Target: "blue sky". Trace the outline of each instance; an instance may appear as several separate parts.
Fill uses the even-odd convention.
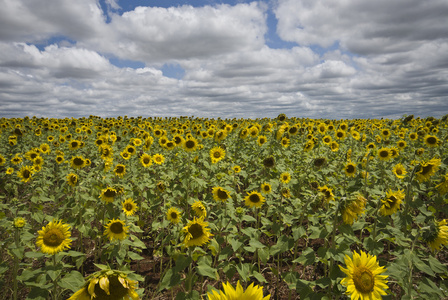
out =
[[[342,119],[359,118],[397,118],[409,114],[440,117],[448,113],[448,2],[444,0],[401,0],[389,1],[345,0],[194,1],[144,0],[48,0],[44,3],[21,0],[0,0],[0,117],[77,117],[95,115],[103,117],[127,116],[178,116],[193,115],[202,117],[247,118],[276,117],[280,112],[297,117]]]

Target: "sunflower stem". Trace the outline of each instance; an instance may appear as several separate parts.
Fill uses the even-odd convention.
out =
[[[18,257],[14,255],[13,276],[12,274],[13,284],[13,299],[15,300],[19,299],[17,297],[18,285],[17,274],[18,276],[19,259]],[[20,244],[20,239],[19,230],[17,227],[15,230],[15,244],[16,248],[18,248]]]
[[[57,293],[57,279],[56,277],[53,281],[53,287],[52,296],[53,300],[58,300]],[[56,260],[56,254],[53,254],[53,264],[55,270],[56,268],[57,263]]]

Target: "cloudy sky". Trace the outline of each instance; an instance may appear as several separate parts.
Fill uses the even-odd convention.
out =
[[[407,115],[440,117],[448,113],[448,0],[271,0],[260,1],[216,0],[192,0],[188,1],[158,0],[0,0],[0,117],[8,118],[30,116],[62,118],[94,115],[102,117],[131,116],[182,116],[238,118],[276,117],[280,113],[297,117],[340,119],[345,118],[398,118]]]

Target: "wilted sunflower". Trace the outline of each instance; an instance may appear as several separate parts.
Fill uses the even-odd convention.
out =
[[[210,150],[210,156],[212,163],[216,163],[224,158],[226,153],[224,149],[220,147],[215,147]]]
[[[350,201],[350,203],[345,206],[342,211],[343,222],[346,224],[352,225],[364,211],[367,201],[362,195],[358,194],[355,198]]]
[[[188,221],[188,223],[182,230],[185,235],[184,242],[183,242],[186,247],[195,246],[200,246],[209,242],[210,237],[214,235],[210,233],[210,229],[208,226],[208,222],[206,222],[201,218],[196,219],[196,216],[192,221]]]
[[[348,276],[341,280],[341,284],[347,287],[346,295],[351,295],[351,299],[372,300],[378,300],[382,299],[382,295],[386,295],[385,289],[388,289],[387,282],[387,275],[379,275],[386,271],[385,267],[380,267],[376,257],[361,251],[360,254],[354,251],[352,255],[353,259],[346,255],[345,260],[346,268],[339,266],[342,271]]]
[[[441,159],[434,158],[430,160],[431,161],[421,163],[421,165],[420,170],[416,173],[417,179],[418,181],[423,182],[427,181],[436,173],[438,169],[441,164]]]
[[[441,246],[443,245],[447,245],[448,243],[448,230],[447,221],[448,220],[444,219],[438,222],[434,220],[432,224],[423,230],[423,240],[428,243],[432,251],[440,250]]]
[[[265,182],[266,183],[261,184],[261,190],[263,194],[269,194],[272,190],[272,188],[270,184]]]
[[[399,210],[401,204],[405,196],[403,190],[392,191],[391,188],[386,194],[386,195],[385,199],[380,200],[383,204],[380,209],[381,214],[385,216],[394,214],[395,212]]]
[[[71,160],[71,167],[75,169],[82,169],[86,164],[85,159],[81,156],[73,156]]]
[[[392,170],[396,177],[401,179],[404,178],[407,173],[407,172],[404,166],[400,163],[396,165],[395,165],[393,169],[394,170]]]
[[[440,141],[436,136],[432,135],[426,135],[424,138],[424,143],[429,147],[437,147],[440,143]]]
[[[255,207],[260,208],[263,204],[265,202],[265,198],[258,192],[256,191],[251,191],[253,192],[248,192],[246,197],[244,198],[245,202],[245,205],[252,208],[253,207]]]
[[[205,207],[201,201],[200,200],[196,200],[191,206],[192,209],[196,215],[197,216],[200,218],[204,219],[207,215],[207,212]]]
[[[230,192],[221,187],[217,186],[212,189],[213,197],[214,200],[218,202],[224,202],[228,199],[230,198]]]
[[[114,199],[119,193],[115,188],[111,187],[106,187],[108,188],[103,189],[99,197],[103,201],[107,203],[111,203],[115,200]]]
[[[180,222],[181,218],[181,212],[175,208],[174,207],[170,207],[167,212],[166,215],[167,219],[173,224],[176,224]]]
[[[71,240],[70,226],[67,224],[63,224],[62,221],[54,220],[38,231],[39,236],[38,236],[36,241],[36,245],[41,248],[41,252],[52,255],[56,254],[70,248]]]
[[[134,202],[132,198],[129,198],[122,202],[122,209],[126,216],[130,216],[134,215],[138,208],[137,204]]]
[[[126,173],[126,166],[123,164],[117,164],[114,169],[114,171],[115,175],[121,178],[123,178]]]
[[[72,186],[75,187],[78,181],[78,175],[73,173],[69,173],[66,178],[67,178],[67,183]]]
[[[104,235],[108,237],[110,241],[117,240],[123,240],[127,237],[129,229],[129,228],[130,227],[126,226],[125,222],[119,219],[113,219],[109,221],[109,223],[105,226],[106,230],[103,234]]]
[[[291,176],[289,172],[284,172],[282,173],[281,173],[280,177],[280,181],[285,184],[289,183],[291,179]]]
[[[387,161],[392,158],[392,154],[390,149],[388,148],[383,147],[378,150],[378,158],[383,161]]]
[[[269,168],[273,168],[275,165],[275,160],[273,156],[270,156],[266,158],[263,161],[263,163],[264,167]]]
[[[216,290],[212,290],[212,292],[207,293],[208,300],[231,300],[235,299],[260,300],[270,300],[270,294],[264,297],[263,296],[263,289],[261,286],[257,286],[252,283],[247,287],[246,292],[244,290],[239,281],[238,280],[236,288],[233,288],[229,282],[226,284],[223,283],[223,290],[218,292]]]
[[[135,290],[137,287],[137,282],[129,279],[127,273],[116,270],[107,269],[103,269],[100,271],[96,272],[88,277],[82,288],[73,294],[68,300],[89,300],[93,299],[104,300],[139,300],[139,297]]]
[[[344,171],[347,176],[350,177],[354,177],[356,173],[356,164],[352,162],[348,162],[344,167]]]
[[[34,173],[34,171],[33,167],[29,166],[22,166],[20,170],[18,172],[18,177],[21,178],[21,181],[26,182],[28,182],[32,177]]]
[[[142,166],[146,168],[152,165],[152,156],[146,153],[143,153],[140,158],[140,162],[142,165]]]
[[[161,154],[154,154],[153,156],[153,160],[156,164],[160,165],[164,163],[165,159],[165,157]]]

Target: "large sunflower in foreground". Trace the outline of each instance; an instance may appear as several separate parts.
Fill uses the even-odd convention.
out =
[[[89,276],[83,287],[72,295],[68,300],[89,300],[93,299],[100,300],[139,300],[140,298],[135,290],[137,287],[137,282],[128,278],[126,273],[115,270],[108,269],[104,269]]]
[[[129,227],[125,226],[125,222],[120,220],[121,219],[112,219],[105,227],[106,229],[104,233],[104,235],[108,237],[110,241],[117,240],[123,240],[127,237],[129,229]]]
[[[54,220],[44,227],[42,227],[42,230],[38,231],[39,236],[38,236],[36,241],[36,245],[41,248],[41,253],[46,253],[52,255],[56,254],[70,248],[70,245],[72,241],[70,238],[71,236],[70,227],[68,224],[64,224],[60,221]]]
[[[245,205],[249,207],[255,207],[260,208],[263,204],[265,202],[265,198],[258,192],[257,191],[253,191],[249,193],[248,193],[246,197],[244,198],[245,202]]]
[[[239,281],[238,281],[235,289],[228,281],[225,285],[223,282],[223,290],[218,292],[214,289],[211,293],[207,293],[208,300],[235,300],[239,299],[254,300],[270,300],[270,294],[263,298],[263,289],[261,286],[257,286],[252,283],[247,288],[245,292],[244,290]]]
[[[188,221],[188,224],[184,227],[182,231],[184,232],[185,236],[184,240],[184,244],[186,247],[195,246],[200,246],[209,242],[210,237],[214,235],[210,233],[210,229],[208,226],[208,222],[206,222],[201,218],[197,219],[195,216],[192,221]]]
[[[382,299],[382,295],[386,295],[385,289],[388,289],[387,282],[387,275],[379,275],[386,271],[385,267],[380,267],[377,261],[377,257],[361,251],[360,254],[354,251],[353,254],[353,259],[346,255],[345,260],[346,268],[339,266],[342,271],[348,276],[341,280],[341,284],[347,287],[346,295],[351,295],[351,300],[371,300]]]

